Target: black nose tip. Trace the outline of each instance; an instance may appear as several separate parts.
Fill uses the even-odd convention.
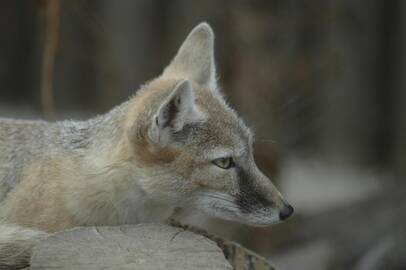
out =
[[[293,207],[289,204],[288,204],[280,211],[279,216],[280,220],[284,220],[288,218],[290,216],[291,216],[294,211]]]

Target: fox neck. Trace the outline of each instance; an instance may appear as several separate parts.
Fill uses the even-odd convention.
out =
[[[91,120],[93,127],[93,133],[90,137],[92,141],[91,146],[85,151],[81,159],[83,163],[79,179],[69,182],[68,207],[81,225],[108,225],[131,224],[145,222],[157,222],[167,220],[172,214],[175,207],[158,201],[145,191],[142,186],[146,183],[153,181],[151,173],[140,165],[136,163],[136,159],[130,154],[130,149],[123,125],[126,116],[128,101],[105,115]]]

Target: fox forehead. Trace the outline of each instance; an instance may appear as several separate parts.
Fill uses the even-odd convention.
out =
[[[205,144],[208,155],[213,155],[218,157],[222,156],[229,156],[233,155],[238,156],[248,152],[252,145],[254,136],[252,132],[238,116],[234,110],[230,108],[223,98],[218,93],[198,88],[196,92],[196,104],[203,110],[207,117],[206,121],[202,123],[197,136],[200,137],[200,143]]]

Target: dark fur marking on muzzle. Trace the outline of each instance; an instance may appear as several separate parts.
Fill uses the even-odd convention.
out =
[[[252,185],[252,177],[244,171],[241,167],[237,167],[238,181],[240,191],[237,196],[236,202],[239,207],[243,213],[248,213],[253,212],[262,208],[271,207],[274,203],[271,201],[267,200],[265,196]]]

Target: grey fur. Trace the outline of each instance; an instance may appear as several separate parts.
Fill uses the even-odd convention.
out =
[[[82,157],[89,151],[103,145],[112,145],[117,142],[120,134],[120,121],[124,118],[128,103],[126,102],[117,107],[105,115],[101,115],[86,121],[64,121],[52,123],[40,120],[36,121],[28,120],[20,120],[0,118],[0,203],[5,197],[20,181],[20,176],[23,168],[33,160],[46,156],[59,155],[66,155]]]

